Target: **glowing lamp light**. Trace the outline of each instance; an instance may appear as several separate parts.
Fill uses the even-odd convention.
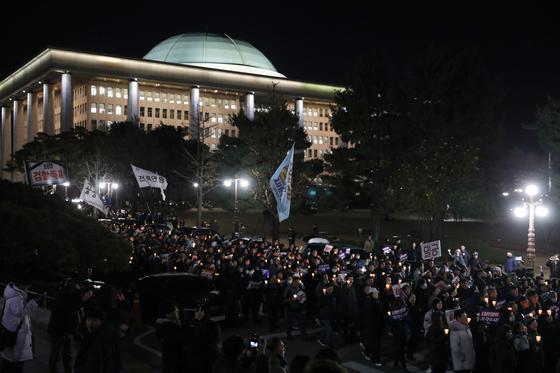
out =
[[[226,181],[225,179],[223,183],[225,187],[231,187],[232,183],[232,180],[231,179],[227,179]]]
[[[100,182],[99,184],[99,188],[102,189],[104,189],[106,187],[106,183],[104,182]]]
[[[516,207],[513,211],[515,216],[521,218],[526,217],[528,213],[527,208],[523,207]]]
[[[525,188],[525,193],[530,196],[534,196],[538,194],[539,191],[537,186],[533,184],[529,185]]]
[[[248,187],[249,185],[249,181],[245,179],[240,179],[240,186],[244,188]]]
[[[199,187],[199,183],[195,182],[194,181],[193,186],[194,188],[198,188]]]
[[[62,185],[66,187],[67,187],[71,184],[67,181],[62,184]]]
[[[549,214],[548,208],[538,205],[540,206],[536,206],[535,210],[535,214],[540,217],[544,217],[548,215],[548,212]]]

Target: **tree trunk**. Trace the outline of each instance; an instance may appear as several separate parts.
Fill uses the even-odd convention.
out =
[[[264,232],[267,232],[273,240],[279,239],[279,224],[278,217],[275,211],[267,210],[263,210],[264,223],[265,227]]]
[[[444,221],[443,217],[438,215],[433,215],[429,220],[429,231],[430,241],[439,240],[443,240],[444,228]]]
[[[372,236],[374,240],[374,242],[379,242],[382,240],[381,229],[381,215],[382,215],[377,209],[372,206],[370,206],[370,216],[372,227]]]

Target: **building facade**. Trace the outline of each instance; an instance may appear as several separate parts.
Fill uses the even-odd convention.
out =
[[[4,168],[12,155],[40,132],[52,135],[78,127],[94,130],[109,129],[112,123],[127,120],[136,123],[147,132],[162,124],[186,127],[190,137],[200,138],[214,150],[221,135],[237,136],[236,128],[229,124],[229,117],[242,109],[251,120],[261,101],[274,90],[288,100],[288,105],[298,117],[299,123],[306,130],[312,145],[305,155],[307,159],[320,158],[331,149],[342,144],[330,125],[330,116],[335,92],[344,88],[336,86],[291,80],[279,73],[263,54],[248,43],[228,37],[227,35],[205,34],[179,34],[158,44],[142,60],[57,49],[47,49],[0,83],[0,165]]]

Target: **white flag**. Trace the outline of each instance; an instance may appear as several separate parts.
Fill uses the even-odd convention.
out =
[[[166,197],[164,191],[167,187],[168,184],[166,178],[151,171],[145,170],[135,166],[131,164],[132,169],[136,179],[140,188],[147,187],[159,188],[160,189],[163,201],[165,201]]]
[[[85,203],[94,207],[101,211],[107,216],[109,208],[105,206],[94,186],[90,184],[89,180],[86,179],[82,190],[80,195],[80,199],[84,201]]]
[[[289,217],[291,202],[291,185],[294,149],[295,144],[294,144],[269,181],[269,184],[275,197],[277,204],[277,208],[279,220],[281,222]]]

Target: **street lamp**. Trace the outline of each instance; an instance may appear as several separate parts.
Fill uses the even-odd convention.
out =
[[[536,199],[535,197],[539,194],[539,190],[536,185],[530,184],[524,190],[529,198],[528,200],[523,200],[524,205],[520,207],[516,207],[513,211],[515,216],[521,218],[525,217],[529,214],[528,238],[527,251],[527,259],[528,267],[534,270],[535,248],[535,224],[534,226],[535,215],[542,217],[548,215],[548,210],[543,204],[542,198]]]
[[[109,197],[111,200],[111,206],[112,204],[112,196],[113,190],[115,193],[115,207],[119,206],[118,205],[118,190],[120,186],[117,182],[107,182],[103,181],[98,184],[100,191],[103,190],[107,189],[107,191],[105,195]]]
[[[239,232],[238,209],[238,200],[237,196],[238,192],[238,185],[246,189],[249,185],[249,180],[237,177],[236,177],[232,179],[227,179],[223,181],[224,186],[228,187],[228,188],[234,185],[234,214],[233,218],[234,228],[234,234]]]
[[[67,190],[70,184],[70,182],[68,181],[66,181],[62,184],[65,188],[65,200],[68,200]]]

